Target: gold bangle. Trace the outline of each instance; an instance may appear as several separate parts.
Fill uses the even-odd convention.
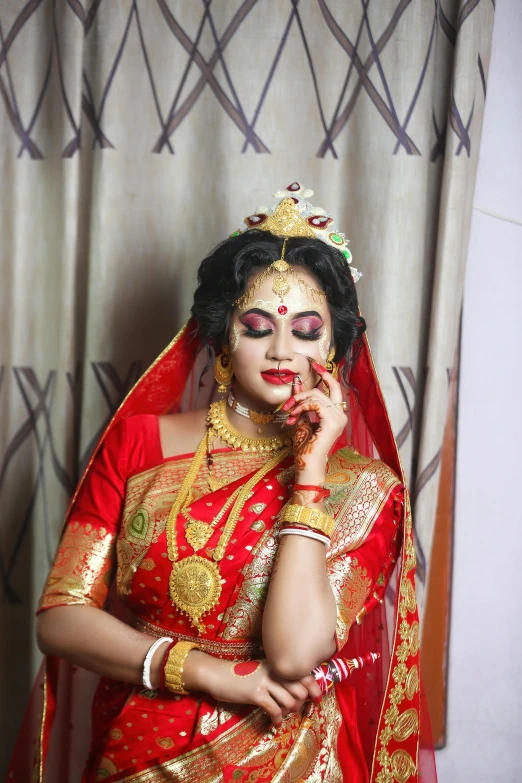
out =
[[[331,538],[335,525],[335,521],[333,517],[319,510],[296,504],[288,504],[283,509],[281,521],[305,526],[324,534]]]
[[[199,649],[197,644],[186,641],[178,641],[168,655],[164,670],[165,676],[165,687],[170,691],[177,694],[186,695],[189,693],[184,689],[182,680],[184,662],[189,652],[194,649]]]

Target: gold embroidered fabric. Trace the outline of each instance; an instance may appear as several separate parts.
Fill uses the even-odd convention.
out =
[[[96,527],[73,520],[67,527],[62,538],[56,557],[39,602],[38,611],[60,605],[86,604],[102,608],[105,602],[113,574],[115,539],[105,528]]]
[[[196,749],[177,756],[145,771],[118,778],[118,783],[193,783],[196,769],[198,783],[219,783],[223,778],[223,769],[228,765],[254,769],[249,780],[255,780],[262,774],[263,780],[269,779],[276,783],[315,783],[322,780],[331,783],[344,783],[338,756],[337,743],[342,717],[333,688],[324,697],[319,707],[309,703],[300,712],[286,718],[279,729],[273,731],[269,719],[260,709],[256,709],[237,724],[228,729],[224,729],[218,738]],[[229,705],[223,706],[218,703],[214,712],[199,721],[198,726],[205,736],[227,721],[234,713],[234,708]]]
[[[145,557],[151,544],[156,543],[163,532],[178,490],[182,483],[192,460],[192,455],[186,458],[166,462],[132,477],[127,482],[121,529],[117,543],[117,583],[118,593],[122,598],[130,593],[132,576],[140,568],[147,567],[150,571],[154,566],[153,562],[146,566]],[[225,485],[261,468],[266,462],[267,458],[265,454],[237,451],[213,453],[212,475],[221,485]],[[209,492],[208,483],[208,467],[204,461],[195,479],[187,502],[187,506]]]
[[[399,479],[384,463],[361,456],[348,449],[342,449],[335,453],[329,461],[326,484],[332,494],[325,504],[329,512],[336,520],[336,524],[327,558],[331,559],[342,553],[354,550],[359,546],[370,531],[392,490],[400,485]]]
[[[167,461],[149,470],[131,477],[127,482],[125,502],[120,531],[110,532],[105,528],[73,519],[66,527],[51,570],[38,605],[38,611],[60,605],[85,604],[103,608],[117,563],[117,590],[122,597],[129,593],[131,576],[139,569],[151,571],[155,568],[154,560],[146,557],[149,546],[156,541],[165,528],[166,519],[176,493],[190,463],[190,456],[179,460]],[[266,455],[239,452],[223,451],[214,454],[213,474],[224,485],[259,468],[266,460]],[[192,489],[192,501],[208,492],[208,469],[204,464]]]
[[[350,628],[355,621],[358,613],[364,604],[371,590],[372,582],[365,567],[360,564],[355,556],[348,556],[343,558],[337,558],[329,564],[328,575],[336,603],[337,610],[336,636],[338,649],[342,648],[347,641]]]

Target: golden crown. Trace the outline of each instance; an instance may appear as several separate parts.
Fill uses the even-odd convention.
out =
[[[348,242],[343,233],[335,230],[332,225],[334,219],[324,209],[315,207],[306,199],[313,195],[313,190],[305,189],[299,182],[293,182],[284,190],[276,191],[273,195],[277,200],[269,207],[260,207],[251,215],[245,218],[244,222],[249,229],[257,229],[269,231],[275,235],[282,237],[304,237],[317,238],[337,249],[342,253],[349,265],[354,282],[358,281],[363,274],[352,266],[352,255],[347,246]],[[241,231],[236,231],[232,236],[239,235]]]

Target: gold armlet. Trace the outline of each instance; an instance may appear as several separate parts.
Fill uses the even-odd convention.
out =
[[[299,524],[322,533],[331,538],[335,525],[335,521],[333,517],[319,510],[295,504],[288,504],[283,509],[281,520],[283,522],[294,524]]]
[[[165,687],[170,691],[177,694],[187,695],[188,693],[183,686],[183,668],[185,660],[189,652],[194,649],[199,649],[198,645],[194,643],[185,641],[178,641],[171,650],[167,658],[164,671],[165,677]]]

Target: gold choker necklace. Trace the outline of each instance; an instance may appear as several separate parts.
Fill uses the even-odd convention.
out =
[[[208,416],[208,422],[209,426],[218,437],[233,448],[240,448],[244,451],[249,452],[272,452],[279,451],[283,448],[291,445],[295,427],[282,434],[269,437],[253,438],[245,435],[230,424],[226,415],[227,401],[224,399],[210,405]]]
[[[255,424],[258,426],[274,422],[280,424],[284,424],[288,418],[288,414],[284,411],[274,412],[258,412],[241,405],[235,398],[232,392],[230,392],[227,398],[227,405],[239,415],[245,418],[249,418]],[[260,435],[262,432],[262,428],[257,430]]]

